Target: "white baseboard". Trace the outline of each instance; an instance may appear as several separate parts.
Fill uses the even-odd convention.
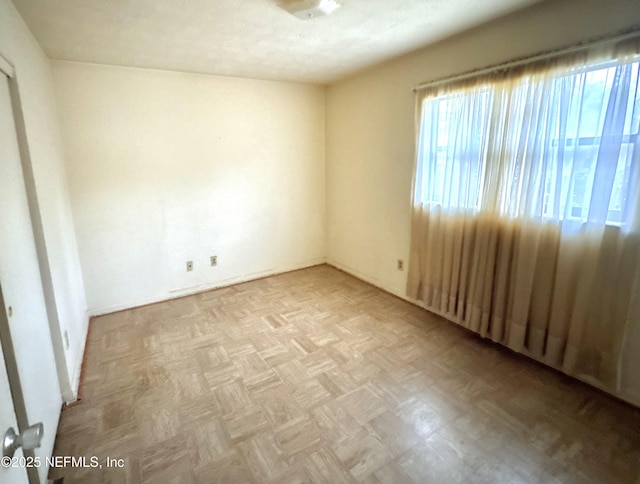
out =
[[[379,280],[341,263],[323,258],[314,260],[284,268],[264,271],[227,279],[208,285],[202,285],[181,290],[124,304],[101,308],[95,308],[89,311],[81,347],[85,349],[88,331],[88,322],[91,317],[98,316],[174,299],[267,277],[323,264],[329,265],[397,297],[428,311],[418,301],[408,297],[400,291],[385,287]],[[627,391],[613,392],[602,387],[596,382],[588,378],[573,376],[575,378],[600,390],[635,406],[640,406],[640,394]],[[76,398],[80,382],[84,351],[82,352],[74,370],[73,389]],[[455,324],[447,315],[433,311],[429,311]],[[530,355],[522,354],[537,361],[540,361]]]
[[[179,298],[250,281],[319,265],[326,263],[326,258],[323,257],[290,266],[247,274],[226,279],[209,284],[204,284],[173,291],[166,293],[121,304],[106,307],[92,308],[88,311],[89,317],[94,317],[166,301]]]
[[[412,303],[419,305],[416,301],[412,300],[406,296],[402,290],[387,287],[379,280],[357,270],[351,267],[331,259],[327,259],[326,263],[331,266],[368,283],[386,292]]]

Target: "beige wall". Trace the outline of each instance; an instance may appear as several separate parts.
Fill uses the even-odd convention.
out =
[[[139,305],[242,280],[325,262],[324,88],[319,86],[53,61],[52,66],[66,152],[69,185],[89,308],[93,314]],[[218,267],[209,267],[209,256],[218,256]],[[185,261],[193,260],[194,272],[186,272]]]
[[[36,243],[38,250],[51,332],[63,397],[68,401],[73,400],[77,387],[87,328],[86,303],[67,186],[49,62],[12,4],[7,0],[0,0],[0,52],[15,68],[25,122],[27,142],[31,158],[31,166],[27,167],[33,174],[33,180],[27,180],[27,188],[30,198],[36,202],[39,220],[33,220]]]
[[[396,270],[396,259],[408,259],[409,246],[411,194],[414,159],[414,96],[410,88],[424,81],[441,78],[525,56],[574,44],[582,40],[603,35],[640,24],[640,11],[637,0],[558,0],[545,2],[432,46],[366,71],[328,87],[326,95],[327,140],[326,157],[327,183],[327,261],[398,295],[405,297],[406,272]],[[640,378],[628,369],[625,373],[627,396],[640,403]]]

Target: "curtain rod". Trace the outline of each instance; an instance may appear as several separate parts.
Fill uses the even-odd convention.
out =
[[[412,88],[413,92],[426,88],[459,81],[499,71],[505,69],[516,67],[534,62],[553,58],[590,49],[597,46],[618,42],[640,36],[640,29],[635,31],[622,34],[616,36],[572,46],[567,48],[535,55],[521,59],[507,62],[489,67],[466,72],[458,75],[422,83]]]

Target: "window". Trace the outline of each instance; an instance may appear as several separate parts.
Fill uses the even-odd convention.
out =
[[[500,78],[428,95],[423,100],[418,153],[418,172],[415,201],[425,204],[435,204],[449,209],[490,210],[509,217],[530,217],[542,219],[604,222],[608,224],[625,225],[635,216],[640,152],[638,137],[640,118],[639,61],[635,57],[626,62],[611,61],[547,70],[537,70],[508,79]]]

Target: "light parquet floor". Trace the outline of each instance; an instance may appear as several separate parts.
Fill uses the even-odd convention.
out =
[[[640,411],[565,376],[525,359],[327,265],[311,268],[97,318],[92,324],[86,364],[82,403],[63,410],[54,455],[99,457],[102,469],[64,467],[51,469],[50,478],[65,477],[65,483],[329,483],[549,483],[560,482],[635,483],[640,470]],[[124,459],[124,468],[104,468],[105,457]]]

